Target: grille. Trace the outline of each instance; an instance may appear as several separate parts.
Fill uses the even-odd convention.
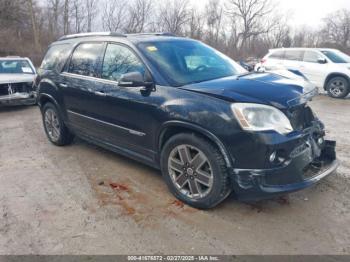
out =
[[[310,107],[303,105],[301,105],[289,111],[289,117],[291,124],[295,131],[296,130],[302,130],[312,125],[312,122],[315,118],[313,113]]]
[[[8,95],[12,93],[21,93],[30,92],[32,89],[31,85],[27,83],[14,83],[10,84],[0,84],[0,96]]]

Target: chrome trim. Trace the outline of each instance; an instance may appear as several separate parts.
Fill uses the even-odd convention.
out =
[[[95,81],[108,84],[112,84],[118,86],[119,88],[119,82],[111,80],[104,79],[95,77],[87,76],[80,75],[66,72],[62,72],[61,75],[69,77],[71,77],[83,80],[88,80]]]
[[[91,117],[78,113],[74,112],[70,110],[67,110],[68,113],[72,114],[89,119],[94,121],[99,122],[103,124],[111,126],[127,131],[131,134],[136,135],[141,137],[146,135],[146,133],[141,132],[124,127],[110,123]]]

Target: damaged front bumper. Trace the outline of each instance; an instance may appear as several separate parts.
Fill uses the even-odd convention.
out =
[[[234,190],[237,198],[243,201],[253,201],[271,198],[280,195],[297,191],[311,186],[318,182],[322,179],[331,174],[336,170],[339,164],[336,158],[336,154],[335,149],[336,145],[335,141],[324,140],[322,134],[315,138],[314,133],[310,133],[303,138],[303,142],[293,149],[283,163],[276,167],[265,169],[234,169]]]
[[[15,93],[7,95],[0,96],[0,106],[6,106],[25,105],[33,105],[37,103],[37,95],[35,91],[33,91],[31,92]]]

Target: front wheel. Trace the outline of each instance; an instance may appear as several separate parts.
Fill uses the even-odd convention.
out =
[[[231,190],[228,171],[223,157],[220,151],[211,143],[207,140],[193,134],[185,134],[176,135],[169,139],[162,150],[161,161],[161,167],[163,176],[171,192],[180,200],[187,204],[196,208],[207,209],[213,207],[221,202],[230,194]]]
[[[65,125],[61,116],[55,105],[49,102],[43,106],[42,113],[44,129],[49,141],[58,146],[63,146],[69,144],[73,141],[74,137],[73,135],[68,129]]]
[[[334,98],[342,98],[346,97],[349,93],[350,91],[349,82],[343,77],[335,77],[331,79],[330,80],[327,85],[327,88],[326,88],[329,95]]]

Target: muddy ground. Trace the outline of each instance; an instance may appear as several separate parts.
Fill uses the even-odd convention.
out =
[[[54,146],[47,141],[42,126],[38,107],[0,108],[0,254],[177,254],[350,254],[350,99],[337,100],[324,96],[318,96],[311,105],[327,126],[327,136],[338,141],[338,156],[342,163],[337,173],[329,177],[314,187],[282,198],[251,204],[240,203],[230,196],[221,206],[209,211],[199,211],[184,205],[174,199],[165,186],[159,172],[136,162],[89,144],[81,140],[77,140],[70,146],[61,148]]]

